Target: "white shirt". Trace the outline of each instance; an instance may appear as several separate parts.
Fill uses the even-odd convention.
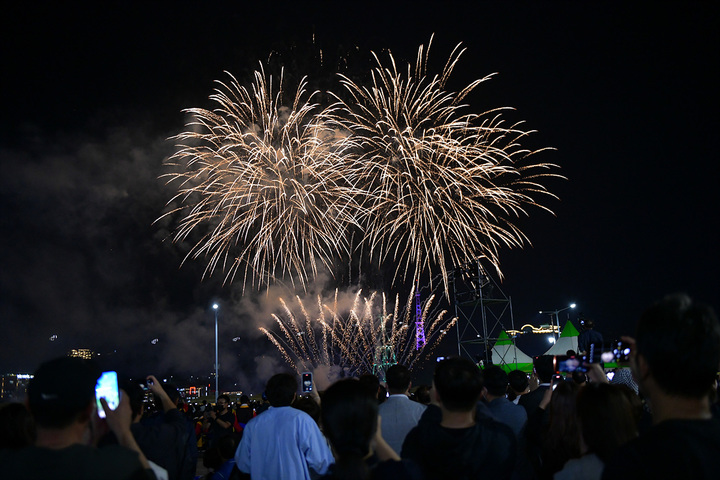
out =
[[[243,436],[235,455],[235,459],[238,469],[251,475],[253,480],[310,480],[308,465],[321,475],[326,473],[334,459],[326,440],[313,419],[306,413],[288,406],[288,407],[272,407],[248,422],[243,432]]]

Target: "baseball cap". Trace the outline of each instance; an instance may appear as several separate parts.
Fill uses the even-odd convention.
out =
[[[93,361],[72,357],[61,357],[42,364],[35,373],[28,386],[28,402],[31,409],[35,407],[48,408],[46,407],[83,408],[94,399],[96,382],[102,371]]]

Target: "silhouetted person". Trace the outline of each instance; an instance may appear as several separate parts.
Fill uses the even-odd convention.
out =
[[[400,456],[383,440],[378,414],[378,406],[375,398],[357,379],[344,379],[333,384],[324,392],[322,404],[322,421],[325,433],[333,449],[335,460],[324,480],[401,480],[423,478],[419,468],[407,461],[400,462]]]
[[[398,364],[392,366],[387,370],[386,379],[390,395],[385,402],[380,405],[379,410],[382,420],[383,437],[394,451],[399,453],[406,435],[417,424],[427,406],[409,400],[408,393],[411,386],[411,373],[407,367]]]
[[[47,479],[154,479],[155,475],[150,471],[148,462],[135,441],[130,429],[131,412],[127,397],[121,392],[119,406],[114,410],[110,409],[104,399],[100,400],[106,415],[104,420],[98,417],[96,407],[95,386],[101,372],[93,363],[78,358],[64,357],[41,364],[28,386],[27,403],[37,425],[37,439],[35,445],[18,450],[0,450],[0,462],[3,478]],[[94,446],[98,439],[108,428],[116,435],[119,444],[100,448]]]
[[[439,362],[435,369],[431,393],[434,405],[428,406],[417,426],[409,432],[403,445],[401,456],[412,460],[421,466],[428,480],[441,479],[510,478],[514,468],[517,450],[516,439],[509,427],[487,417],[476,416],[475,411],[483,390],[483,377],[478,367],[466,358],[453,357]]]
[[[323,475],[334,460],[326,441],[314,420],[307,414],[290,406],[295,398],[298,387],[297,379],[292,374],[275,374],[267,383],[265,391],[270,405],[269,409],[248,422],[243,432],[242,439],[235,455],[236,466],[241,472],[249,473],[254,480],[310,480],[309,468]]]
[[[643,479],[673,478],[718,479],[718,460],[720,456],[720,421],[713,419],[710,408],[710,396],[720,364],[720,324],[714,311],[708,306],[694,303],[688,296],[678,294],[666,298],[652,306],[641,316],[637,328],[635,340],[627,339],[631,345],[630,365],[641,392],[648,398],[652,407],[653,425],[639,437],[620,448],[616,456],[606,464],[603,478],[612,479],[622,478]]]
[[[594,329],[594,321],[590,319],[583,319],[581,322],[581,330],[582,330],[578,336],[578,353],[588,353],[591,344],[597,344],[601,348],[603,341],[603,335]]]
[[[148,385],[161,412],[154,417],[141,422],[144,411],[144,392],[138,383],[129,383],[125,385],[133,415],[131,430],[138,444],[149,460],[159,465],[167,470],[169,480],[191,480],[194,476],[194,468],[197,464],[197,453],[191,458],[186,458],[188,441],[190,434],[185,416],[177,407],[179,396],[175,388],[176,401],[172,400],[164,387],[154,376],[150,375],[146,378]]]
[[[553,356],[549,355],[542,355],[533,359],[533,375],[535,375],[538,381],[538,387],[521,396],[518,404],[526,409],[528,417],[532,416],[542,400],[545,393],[550,387],[550,383],[554,372],[553,361]]]
[[[508,373],[508,399],[517,405],[519,402],[521,396],[529,392],[529,381],[525,372],[518,370],[514,370]]]

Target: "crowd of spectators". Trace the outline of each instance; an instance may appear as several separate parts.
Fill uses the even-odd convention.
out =
[[[242,395],[235,406],[227,395],[220,395],[215,405],[192,406],[184,403],[176,387],[149,375],[141,382],[121,382],[120,404],[113,410],[104,399],[95,400],[95,384],[101,373],[94,363],[76,358],[60,358],[42,364],[29,384],[25,403],[0,404],[0,463],[4,478],[224,480],[263,479],[383,480],[486,479],[610,479],[717,478],[717,460],[720,456],[720,410],[717,393],[720,364],[720,325],[714,311],[681,295],[667,297],[650,308],[639,320],[634,338],[623,338],[632,347],[629,363],[616,370],[611,382],[599,363],[587,364],[582,375],[559,376],[553,356],[536,357],[531,375],[493,365],[481,369],[468,359],[453,356],[437,363],[431,385],[412,386],[412,372],[401,364],[386,370],[385,384],[372,374],[338,380],[323,391],[300,395],[297,375],[280,372],[267,380],[262,404]],[[210,472],[203,476],[195,469],[200,463]]]

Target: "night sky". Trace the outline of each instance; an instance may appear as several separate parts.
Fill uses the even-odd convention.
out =
[[[277,309],[278,286],[267,292],[243,292],[238,285],[222,285],[222,274],[202,280],[203,262],[181,263],[189,245],[172,243],[167,221],[155,223],[174,191],[160,179],[163,160],[175,150],[169,138],[184,129],[184,107],[212,107],[208,97],[225,70],[245,79],[272,52],[286,52],[289,72],[302,75],[319,47],[326,53],[355,50],[359,62],[369,60],[369,51],[391,50],[397,59],[413,62],[417,47],[435,34],[431,58],[439,69],[457,42],[467,47],[450,85],[459,88],[473,80],[498,72],[468,98],[469,111],[478,112],[497,107],[515,107],[506,117],[536,131],[527,144],[533,148],[554,147],[537,159],[557,164],[567,180],[552,180],[546,186],[560,198],[544,202],[556,215],[535,209],[519,223],[533,246],[501,252],[502,290],[512,298],[515,326],[548,321],[536,312],[578,303],[570,318],[582,311],[608,337],[632,332],[641,310],[667,293],[683,291],[718,308],[719,271],[717,167],[719,18],[716,2],[660,2],[644,8],[623,2],[434,2],[431,8],[420,2],[355,2],[275,2],[271,3],[175,2],[103,2],[91,7],[13,5],[3,12],[2,119],[0,150],[0,372],[30,372],[42,361],[80,346],[100,351],[105,365],[131,374],[206,374],[213,366],[213,301],[221,302],[221,369],[223,387],[257,385],[283,366],[277,352],[257,331]],[[451,342],[440,346],[438,353],[452,353]],[[310,294],[326,288],[318,282]]]

